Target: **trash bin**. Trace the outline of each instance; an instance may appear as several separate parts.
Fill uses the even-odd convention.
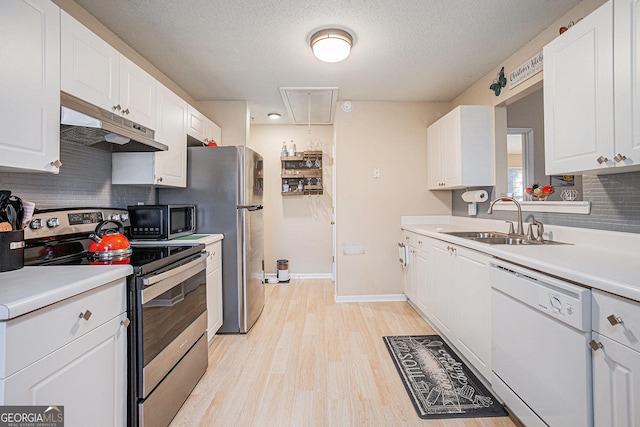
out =
[[[288,260],[286,259],[279,259],[281,260],[277,260],[277,277],[279,282],[289,282],[289,273]]]

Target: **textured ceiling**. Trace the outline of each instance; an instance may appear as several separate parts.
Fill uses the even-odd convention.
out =
[[[321,1],[295,0],[250,1],[246,0],[75,0],[84,8],[197,100],[245,100],[249,102],[254,123],[267,123],[266,114],[273,111],[283,114],[282,122],[291,123],[278,88],[283,87],[339,87],[338,99],[402,101],[450,101],[580,2],[576,0],[328,0]],[[349,29],[356,37],[351,56],[341,63],[323,63],[312,56],[308,40],[313,31],[328,24]]]

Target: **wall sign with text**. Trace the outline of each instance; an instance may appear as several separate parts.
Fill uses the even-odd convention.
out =
[[[509,74],[509,89],[512,89],[541,71],[542,71],[543,67],[543,52],[541,51],[518,67]]]

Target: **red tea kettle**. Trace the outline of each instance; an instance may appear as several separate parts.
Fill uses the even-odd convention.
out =
[[[114,220],[104,220],[99,223],[96,228],[94,233],[89,236],[93,241],[90,244],[88,250],[88,257],[91,264],[101,264],[128,263],[132,252],[129,241],[124,234],[124,227],[121,222]],[[112,228],[102,231],[103,226],[109,222],[118,226],[117,230]]]

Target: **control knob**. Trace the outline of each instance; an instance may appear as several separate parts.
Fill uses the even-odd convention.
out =
[[[34,219],[30,221],[29,227],[34,230],[38,230],[38,229],[42,228],[42,220],[40,219]]]
[[[113,220],[120,221],[120,214],[114,214],[110,216],[110,219]]]
[[[59,225],[59,219],[57,218],[51,218],[47,220],[47,227],[52,228],[58,227]]]
[[[550,298],[551,306],[552,304],[553,308],[559,312],[562,310],[562,304],[558,297],[552,296]]]

